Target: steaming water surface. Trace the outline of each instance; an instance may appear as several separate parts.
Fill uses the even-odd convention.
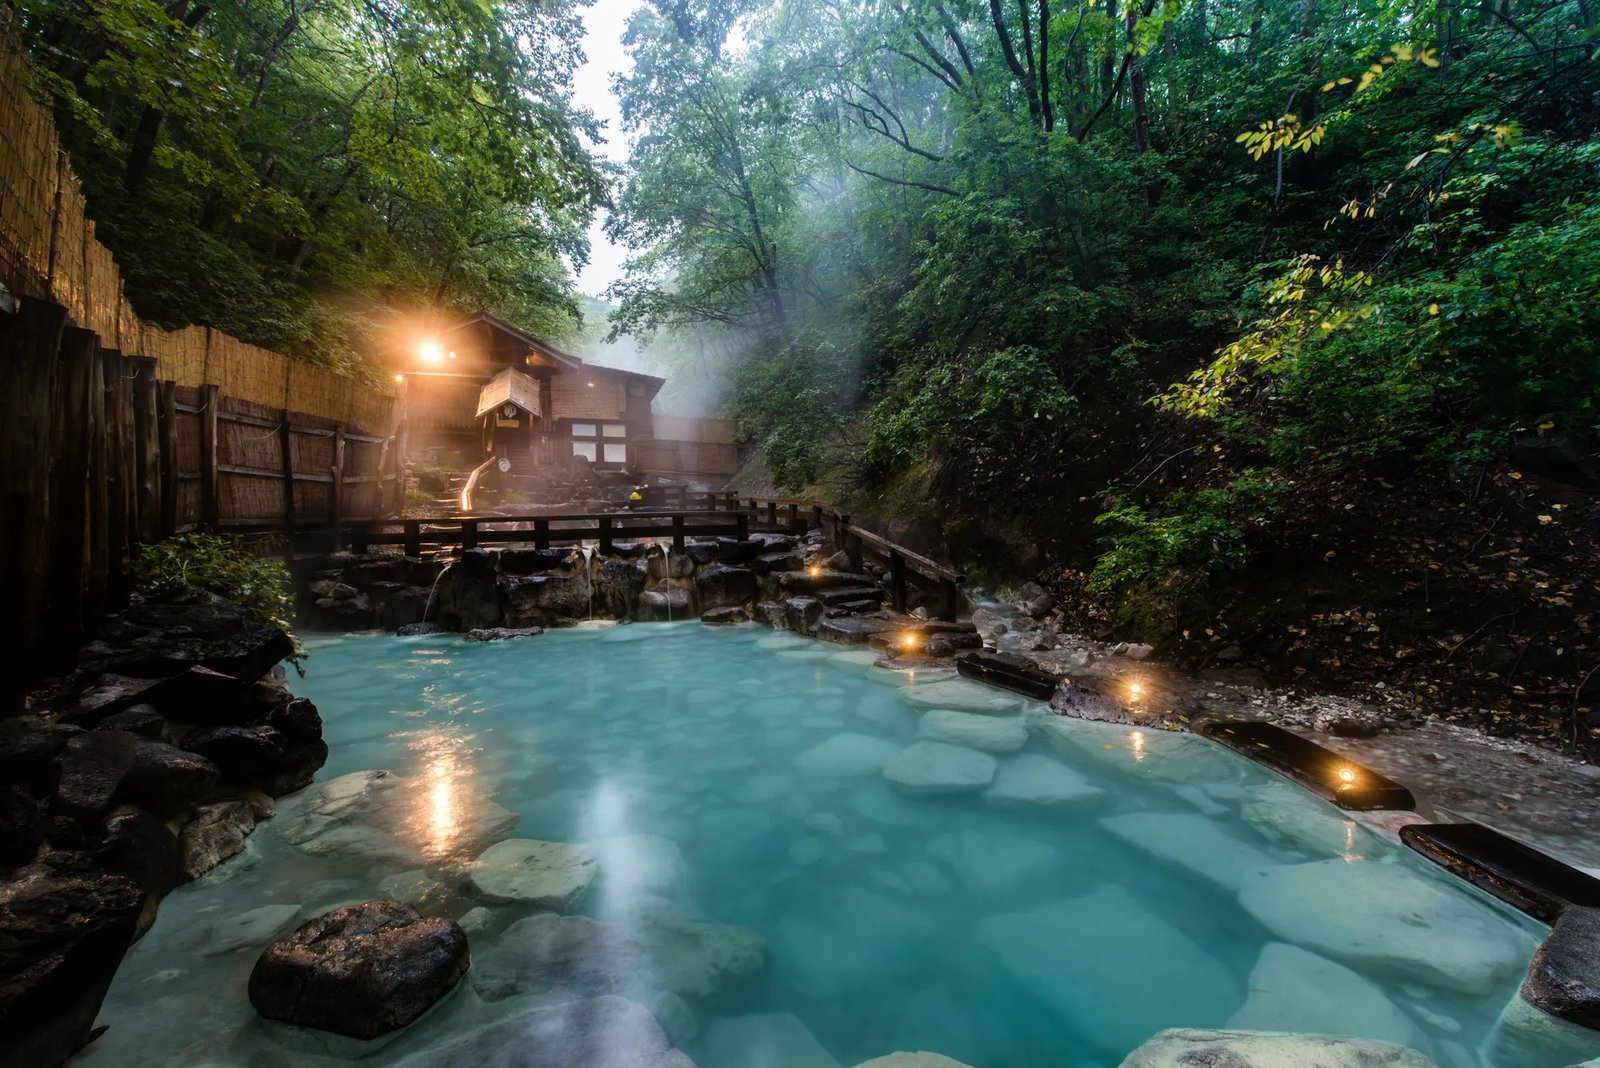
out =
[[[480,905],[459,874],[486,797],[517,817],[511,836],[595,845],[601,874],[574,911],[633,931],[662,908],[751,932],[765,944],[765,969],[726,988],[657,1001],[661,967],[630,978],[624,993],[653,1007],[701,1068],[829,1068],[900,1050],[933,1050],[980,1067],[1117,1065],[1129,1049],[1166,1026],[1336,1032],[1406,1042],[1447,1066],[1564,1064],[1569,1054],[1535,1053],[1494,1029],[1543,930],[1257,767],[1194,737],[1067,721],[975,683],[878,671],[867,655],[777,633],[676,624],[553,632],[534,639],[474,646],[454,636],[316,638],[299,691],[319,704],[333,755],[318,779],[383,768],[403,778],[392,803],[407,806],[408,856],[359,849],[314,856],[285,840],[301,799],[285,798],[242,856],[168,898],[151,933],[131,951],[101,1013],[109,1028],[80,1064],[324,1064],[249,1009],[244,984],[264,940],[325,909],[439,879],[422,907],[457,919]],[[476,965],[454,996],[364,1063],[386,1064],[500,1019],[538,993],[476,987],[505,928],[532,910],[491,904],[472,940]],[[1002,790],[910,797],[883,779],[882,765],[930,731],[938,708],[940,731],[970,731],[995,753]]]

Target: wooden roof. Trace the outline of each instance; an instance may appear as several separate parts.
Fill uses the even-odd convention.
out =
[[[487,312],[476,312],[457,321],[440,332],[446,334],[478,324],[482,324],[513,337],[546,360],[560,372],[579,374],[594,373],[620,375],[645,385],[651,397],[665,384],[663,378],[596,364],[589,364],[580,358],[562,350],[544,340],[531,335]]]
[[[481,417],[508,401],[535,416],[541,415],[539,381],[513,368],[507,368],[496,375],[480,389],[476,416]]]

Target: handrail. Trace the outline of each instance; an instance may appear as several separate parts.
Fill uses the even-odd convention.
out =
[[[471,511],[473,495],[479,480],[485,471],[497,462],[498,457],[491,456],[471,472],[460,494],[459,501],[463,511]]]

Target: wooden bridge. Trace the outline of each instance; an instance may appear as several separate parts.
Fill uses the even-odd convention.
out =
[[[743,541],[755,533],[780,533],[798,536],[817,528],[849,557],[851,570],[859,573],[870,560],[888,571],[890,602],[897,611],[905,612],[909,587],[914,585],[936,595],[939,619],[953,620],[959,608],[964,575],[852,523],[849,516],[828,505],[799,499],[744,497],[728,492],[686,490],[681,487],[657,487],[645,491],[639,506],[633,510],[603,513],[503,515],[466,515],[443,518],[401,518],[352,521],[338,532],[355,552],[364,552],[373,545],[399,545],[407,555],[419,555],[425,548],[462,550],[488,545],[530,544],[539,549],[594,542],[604,556],[620,541],[669,538],[674,551],[683,551],[689,538],[728,537]]]

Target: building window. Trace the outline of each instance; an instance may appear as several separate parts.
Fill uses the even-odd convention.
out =
[[[597,436],[596,424],[592,423],[573,423],[571,426],[571,436],[575,438],[593,438]]]
[[[597,445],[593,442],[587,442],[575,441],[572,443],[573,455],[576,457],[581,457],[595,463],[597,457]]]
[[[625,424],[616,424],[608,423],[603,425],[603,436],[610,438],[622,438],[627,436],[627,428]]]
[[[603,447],[604,463],[627,463],[627,448],[626,444],[606,443]]]

